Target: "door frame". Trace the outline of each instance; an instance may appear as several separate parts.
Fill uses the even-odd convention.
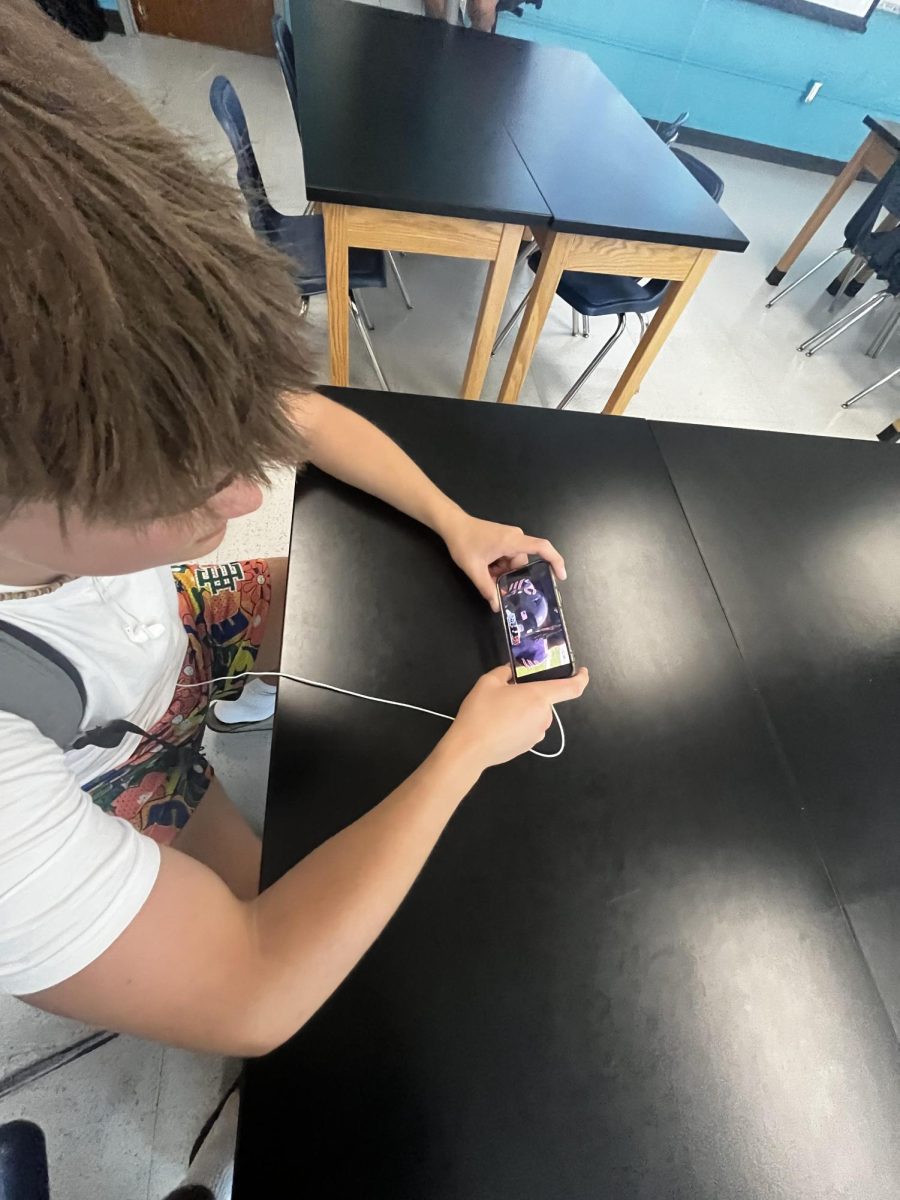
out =
[[[133,9],[132,0],[116,0],[117,5],[126,36],[137,36],[140,31]],[[274,11],[285,19],[289,21],[288,10],[288,0],[273,0]]]

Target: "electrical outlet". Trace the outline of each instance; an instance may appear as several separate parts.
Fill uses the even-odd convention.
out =
[[[811,81],[803,98],[803,103],[808,104],[813,102],[823,86],[823,81],[819,80]]]

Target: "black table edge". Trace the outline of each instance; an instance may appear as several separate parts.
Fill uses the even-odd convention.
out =
[[[900,131],[900,124],[885,119],[883,120],[867,114],[864,119],[864,124],[900,153],[900,133],[894,134],[891,127],[895,128]]]
[[[515,224],[543,227],[550,226],[552,220],[548,210],[542,213],[483,210],[476,213],[464,206],[444,204],[439,208],[434,205],[427,207],[411,204],[398,209],[394,203],[389,203],[386,198],[375,193],[351,193],[311,185],[306,189],[307,199],[321,203],[377,209],[388,212],[408,213],[416,215],[463,219],[490,223]]]

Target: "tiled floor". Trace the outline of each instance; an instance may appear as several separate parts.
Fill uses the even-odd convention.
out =
[[[845,413],[839,403],[896,364],[896,345],[876,363],[862,354],[875,329],[866,322],[811,361],[797,354],[796,343],[827,320],[820,286],[809,284],[771,313],[762,308],[771,292],[762,279],[828,185],[823,176],[700,151],[727,182],[723,205],[752,239],[745,256],[720,255],[630,407],[633,415],[867,438],[900,414],[900,387],[891,384]],[[0,1103],[0,1121],[24,1115],[40,1121],[47,1133],[52,1157],[54,1200],[156,1200],[176,1182],[197,1129],[219,1094],[226,1062],[123,1038]],[[296,131],[275,61],[151,37],[111,38],[97,48],[99,56],[129,83],[163,120],[194,135],[198,152],[232,171],[231,153],[207,106],[208,85],[218,72],[228,75],[239,89],[271,199],[285,211],[300,212],[304,204],[303,174]],[[469,262],[408,256],[400,261],[416,307],[407,313],[394,286],[370,296],[376,350],[393,388],[415,392],[454,393],[460,381],[486,268]],[[596,320],[591,341],[571,338],[569,311],[559,302],[550,313],[521,402],[552,407],[598,349],[610,325]],[[210,740],[210,754],[231,792],[256,823],[260,824],[269,740],[263,734]],[[7,1000],[0,1008],[4,1034],[3,1072],[75,1039],[80,1029]],[[234,525],[220,556],[285,552],[289,530],[290,481],[281,480],[260,512]],[[598,412],[635,343],[633,330],[591,379],[572,407]],[[864,192],[857,186],[800,261],[807,265],[841,240],[842,225]],[[314,302],[309,325],[311,342],[324,361],[324,301]],[[353,383],[376,385],[358,341],[351,342]],[[495,397],[504,366],[502,353],[491,368],[484,397]],[[531,277],[524,268],[514,282],[512,303],[523,295]],[[418,12],[421,0],[382,0]]]

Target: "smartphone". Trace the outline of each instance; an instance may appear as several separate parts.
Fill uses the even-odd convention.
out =
[[[505,574],[498,579],[500,610],[514,678],[517,683],[570,677],[574,672],[575,666],[555,577],[550,564],[543,560],[536,560],[525,567]]]

